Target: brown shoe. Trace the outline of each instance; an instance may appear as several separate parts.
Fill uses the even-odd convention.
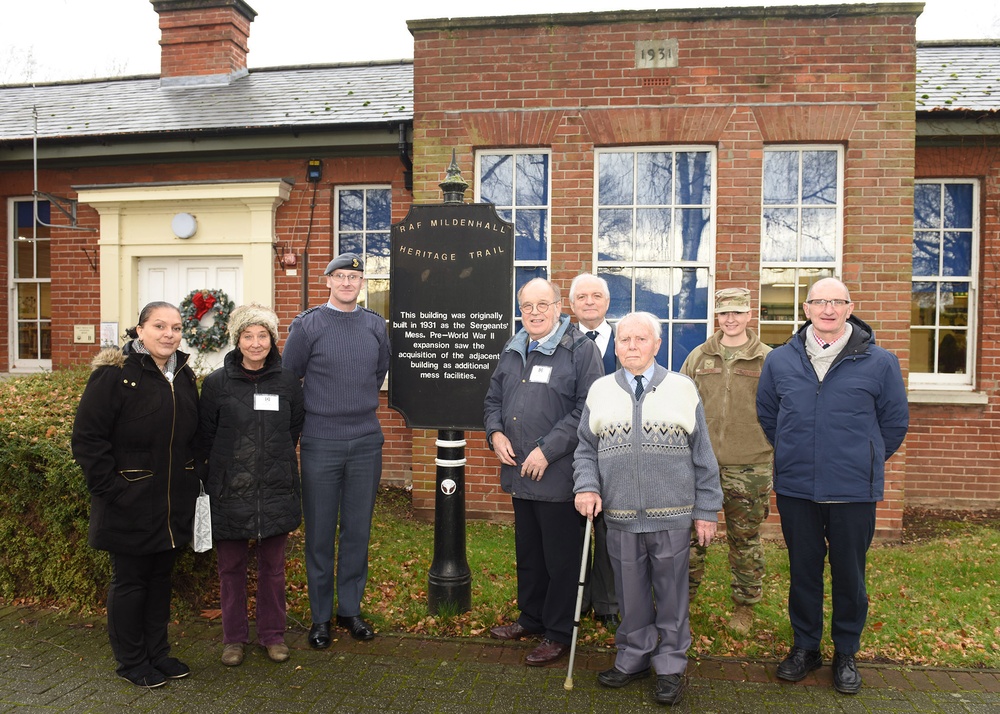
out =
[[[754,618],[753,611],[753,607],[748,605],[736,605],[733,615],[728,624],[728,628],[737,634],[742,635],[746,635],[750,632]]]
[[[275,644],[267,645],[266,644],[265,649],[270,660],[277,663],[288,661],[290,655],[288,646],[283,642]]]
[[[490,629],[490,636],[495,639],[506,641],[511,641],[529,637],[536,637],[542,633],[529,631],[517,622],[506,625],[497,626]]]
[[[570,649],[570,645],[560,643],[547,639],[543,639],[541,644],[526,656],[526,664],[530,666],[544,666],[552,663],[562,658],[567,655]]]
[[[227,666],[238,666],[244,661],[244,645],[241,643],[224,644],[224,647],[221,658],[222,663]]]

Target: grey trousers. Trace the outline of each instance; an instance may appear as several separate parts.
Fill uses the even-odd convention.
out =
[[[651,666],[658,675],[679,674],[685,672],[687,661],[686,653],[691,644],[688,593],[689,529],[672,530],[640,534],[628,533],[609,527],[608,534],[608,550],[613,568],[621,615],[621,624],[617,630],[615,641],[618,651],[614,665],[623,672],[634,673]]]

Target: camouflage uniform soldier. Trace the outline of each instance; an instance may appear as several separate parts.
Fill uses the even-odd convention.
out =
[[[703,402],[713,450],[719,462],[732,583],[732,598],[736,606],[728,627],[740,634],[749,633],[753,618],[752,606],[761,600],[765,562],[759,533],[761,523],[768,517],[772,475],[772,449],[757,421],[755,402],[758,383],[765,357],[770,350],[748,326],[750,318],[750,292],[742,288],[727,288],[716,292],[715,310],[720,330],[689,354],[680,371],[694,379]],[[689,570],[689,592],[693,598],[704,575],[706,548],[692,541]]]

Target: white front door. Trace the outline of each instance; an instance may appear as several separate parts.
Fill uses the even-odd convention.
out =
[[[188,258],[152,257],[138,259],[138,285],[139,309],[150,301],[165,301],[178,306],[192,291],[201,289],[222,290],[237,306],[242,304],[242,281],[243,260],[238,257],[210,257]],[[230,348],[221,351],[201,354],[182,341],[181,349],[192,354],[194,358],[193,366],[198,374],[204,374],[220,366],[224,355]],[[213,319],[211,312],[201,319],[203,325],[210,326]]]

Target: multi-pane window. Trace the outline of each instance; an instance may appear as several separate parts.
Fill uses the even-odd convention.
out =
[[[362,186],[337,189],[335,203],[337,254],[351,252],[362,255],[365,265],[366,289],[360,300],[365,306],[387,318],[389,313],[389,283],[390,235],[392,215],[391,188],[383,186]]]
[[[601,150],[597,152],[596,247],[597,272],[609,282],[611,297],[608,319],[617,319],[632,311],[646,311],[658,316],[663,325],[663,341],[657,360],[667,368],[678,369],[689,352],[704,341],[709,333],[709,290],[714,230],[714,152],[703,149],[656,149],[642,150]]]
[[[51,294],[50,229],[46,224],[50,223],[50,203],[39,199],[36,220],[33,200],[14,200],[9,203],[11,219],[9,250],[12,295],[11,310],[11,324],[15,326],[13,332],[11,369],[17,371],[51,368]]]
[[[972,386],[974,332],[971,328],[975,313],[972,299],[976,277],[978,183],[967,181],[917,181],[914,187],[914,235],[913,239],[910,347],[910,378],[913,385]]]
[[[532,279],[538,277],[548,278],[549,272],[550,248],[550,202],[551,190],[549,153],[536,150],[502,152],[481,152],[477,155],[476,188],[477,200],[494,204],[498,215],[514,225],[515,238],[514,251],[515,291]],[[519,307],[514,306],[516,318],[520,318]]]
[[[841,259],[843,214],[842,170],[843,154],[841,148],[809,147],[766,148],[763,159],[761,269],[760,328],[762,341],[775,347],[784,342],[805,322],[801,307],[811,285],[819,279],[837,275]]]

